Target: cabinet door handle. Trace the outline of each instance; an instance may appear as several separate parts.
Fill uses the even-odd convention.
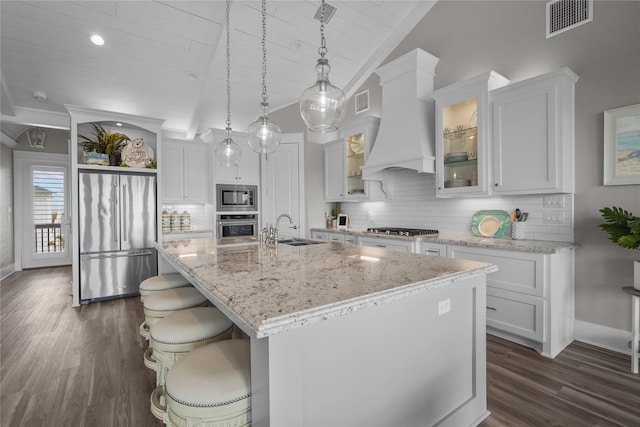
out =
[[[487,306],[486,309],[488,310],[497,311],[497,308],[489,306]]]
[[[494,185],[495,187],[499,186],[499,183],[495,183]]]
[[[377,244],[376,245],[377,247],[386,248],[386,246],[385,245]]]

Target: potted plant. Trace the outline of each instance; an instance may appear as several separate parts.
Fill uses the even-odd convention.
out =
[[[79,144],[82,145],[85,152],[93,152],[107,155],[109,159],[109,165],[117,165],[121,162],[119,158],[122,150],[130,140],[128,136],[122,133],[107,130],[99,123],[91,123],[93,130],[93,134],[91,138],[83,135],[79,135],[80,140]]]
[[[598,226],[609,234],[609,240],[625,248],[636,250],[640,250],[640,217],[636,217],[631,213],[621,208],[615,207],[610,208],[606,207],[599,211],[606,222]],[[640,291],[640,259],[634,262],[634,287]]]

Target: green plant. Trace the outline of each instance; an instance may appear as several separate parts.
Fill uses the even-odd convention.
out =
[[[610,235],[609,240],[625,248],[632,249],[640,249],[640,218],[625,210],[614,206],[611,208],[606,207],[599,210],[606,222],[598,226]]]
[[[83,135],[79,135],[80,142],[78,143],[83,146],[84,150],[88,152],[94,151],[98,153],[111,154],[119,154],[124,147],[131,140],[128,136],[124,134],[107,130],[99,123],[91,123],[93,130],[93,137],[88,137]]]
[[[157,169],[157,164],[155,160],[151,160],[145,167],[151,169]]]
[[[340,203],[336,203],[332,209],[332,214],[334,218],[338,218],[337,217],[340,212]]]

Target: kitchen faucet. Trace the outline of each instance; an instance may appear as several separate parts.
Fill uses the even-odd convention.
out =
[[[277,244],[278,238],[279,225],[280,221],[284,218],[288,219],[291,225],[290,228],[297,229],[297,225],[293,224],[293,221],[290,215],[286,214],[282,214],[278,216],[276,221],[275,226],[269,225],[263,229],[261,241],[263,241],[267,246],[271,246]]]

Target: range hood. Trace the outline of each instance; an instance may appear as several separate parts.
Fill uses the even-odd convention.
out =
[[[365,180],[383,181],[388,170],[399,168],[411,169],[421,173],[435,173],[435,125],[434,102],[430,95],[433,93],[433,81],[438,58],[420,49],[416,49],[374,71],[380,76],[382,92],[381,124],[375,142],[362,169],[362,175]]]

